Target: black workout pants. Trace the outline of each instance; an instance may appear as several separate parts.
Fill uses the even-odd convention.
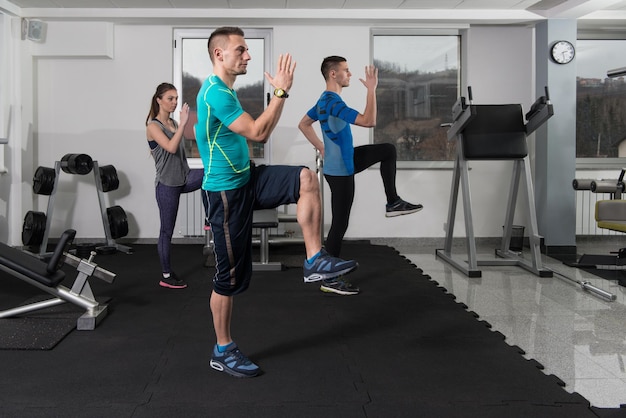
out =
[[[327,251],[332,255],[338,257],[340,254],[342,241],[349,224],[349,219],[354,197],[355,188],[354,175],[346,176],[338,176],[324,175],[331,191],[331,202],[332,220],[325,246]],[[381,143],[354,147],[354,158],[355,174],[359,173],[380,161],[380,172],[388,204],[398,200],[395,183],[396,173],[396,149],[394,145],[389,143]]]

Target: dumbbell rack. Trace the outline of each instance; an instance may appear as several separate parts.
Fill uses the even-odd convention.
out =
[[[133,248],[116,243],[112,235],[108,217],[107,208],[105,202],[104,191],[102,183],[101,171],[97,161],[94,160],[92,170],[97,190],[98,197],[107,246],[128,254],[132,252]],[[61,169],[61,161],[56,161],[54,166],[55,176],[54,183],[51,194],[49,196],[46,215],[46,224],[42,241],[40,247],[39,256],[44,257],[50,254],[46,252],[47,250],[50,227],[58,183],[59,176]]]

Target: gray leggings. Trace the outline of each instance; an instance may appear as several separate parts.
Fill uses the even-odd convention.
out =
[[[157,248],[160,261],[163,273],[170,273],[170,255],[171,241],[175,225],[181,194],[195,191],[200,189],[204,173],[202,169],[191,169],[188,175],[186,184],[181,186],[172,187],[164,185],[160,182],[156,187],[156,198],[159,210],[160,218],[160,230]],[[208,211],[208,204],[205,193],[201,193],[206,218]]]

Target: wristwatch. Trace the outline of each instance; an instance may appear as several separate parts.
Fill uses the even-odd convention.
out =
[[[287,98],[289,97],[288,93],[284,90],[280,88],[276,88],[274,91],[274,95],[279,98]]]

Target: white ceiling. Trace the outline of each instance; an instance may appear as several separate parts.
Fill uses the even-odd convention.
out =
[[[130,9],[134,8],[149,9],[313,9],[394,9],[411,10],[430,9],[449,10],[453,9],[476,10],[483,10],[488,9],[495,10],[564,11],[584,7],[600,10],[626,10],[626,1],[622,0],[4,0],[20,8],[27,9],[37,8],[41,9],[54,8],[93,9]]]
[[[348,20],[381,19],[396,22],[426,22],[439,23],[443,22],[490,23],[526,23],[547,18],[573,18],[596,27],[618,28],[626,32],[626,0],[0,0],[0,12],[23,17],[49,19],[85,19],[107,18],[120,20],[163,19],[192,19],[221,18],[234,20],[239,19],[340,19]]]

